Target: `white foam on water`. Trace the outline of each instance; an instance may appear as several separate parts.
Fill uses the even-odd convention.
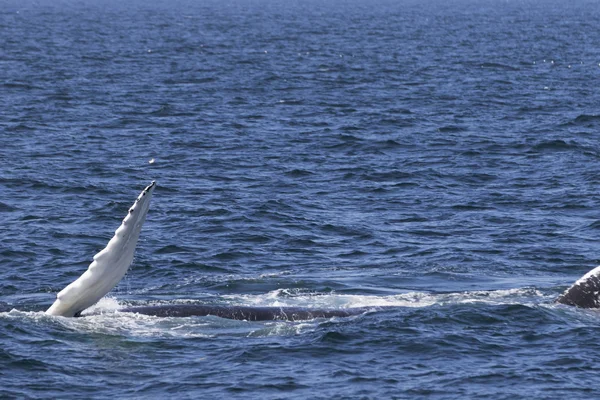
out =
[[[256,322],[229,320],[211,316],[179,318],[173,317],[159,317],[130,313],[118,312],[124,305],[114,298],[106,297],[82,314],[82,318],[71,318],[47,315],[42,312],[19,311],[14,309],[8,312],[0,313],[0,319],[30,319],[37,323],[57,324],[61,328],[79,332],[134,337],[189,338],[209,338],[221,336],[255,337],[296,335],[316,330],[323,319],[308,321],[268,321]],[[517,288],[515,289],[445,293],[411,292],[387,296],[328,293],[317,293],[296,289],[280,289],[257,295],[233,295],[221,296],[221,305],[237,305],[263,307],[296,307],[324,309],[369,308],[377,309],[381,307],[418,308],[463,304],[489,304],[493,305],[520,304],[535,306],[551,302],[553,297],[544,294],[534,288]],[[197,300],[180,299],[176,301],[152,301],[144,305],[197,303]],[[326,321],[345,321],[349,318],[333,318]]]
[[[415,308],[439,305],[474,303],[503,304],[517,304],[525,302],[534,304],[548,299],[539,291],[532,288],[518,288],[514,289],[483,291],[471,291],[450,293],[409,292],[395,295],[380,296],[372,295],[352,295],[332,293],[323,294],[299,292],[294,289],[278,289],[261,295],[233,295],[221,296],[232,304],[262,307],[297,307],[343,309],[347,308],[410,307]]]
[[[66,328],[81,332],[110,335],[133,337],[190,338],[208,338],[216,336],[205,329],[211,324],[207,321],[196,318],[183,319],[169,318],[162,318],[132,313],[122,313],[112,308],[106,309],[96,308],[96,312],[101,312],[98,314],[85,316],[81,318],[74,318],[54,317],[56,322]]]

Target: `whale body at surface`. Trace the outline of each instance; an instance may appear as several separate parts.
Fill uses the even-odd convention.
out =
[[[81,312],[95,304],[116,286],[126,273],[132,261],[139,236],[149,208],[152,195],[156,185],[154,181],[140,193],[140,194],[112,238],[104,249],[94,256],[93,261],[81,276],[58,293],[56,300],[45,313],[49,315],[72,317],[79,316]],[[318,318],[345,317],[365,313],[374,308],[318,309],[294,307],[256,307],[201,304],[173,304],[171,305],[136,306],[122,308],[117,311],[165,317],[214,316],[224,318],[253,321],[270,320],[288,320],[293,321]],[[586,274],[556,299],[557,303],[584,308],[600,308],[600,266]],[[388,307],[376,307],[380,309]]]
[[[197,304],[174,304],[170,305],[140,306],[124,308],[118,311],[161,317],[179,317],[202,316],[212,316],[229,319],[251,321],[264,321],[275,320],[294,321],[311,320],[317,318],[347,317],[364,313],[373,310],[373,308],[320,309],[307,308],[303,307],[268,307],[225,305]]]
[[[78,317],[82,311],[96,303],[116,286],[126,273],[132,261],[139,236],[149,208],[155,184],[153,181],[141,193],[106,247],[96,255],[88,268],[80,277],[58,293],[56,301],[45,313],[49,315],[69,317]],[[252,321],[275,320],[288,320],[293,321],[320,318],[343,317],[364,313],[369,310],[361,308],[328,310],[294,307],[259,307],[198,304],[174,304],[170,305],[139,306],[123,308],[117,311],[164,317],[214,316],[223,318]]]
[[[577,281],[560,296],[556,300],[556,302],[567,305],[570,305],[582,308],[600,308],[600,301],[599,297],[600,291],[600,266],[590,271]]]

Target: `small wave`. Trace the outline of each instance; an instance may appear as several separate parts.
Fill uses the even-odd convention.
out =
[[[387,139],[389,140],[378,141],[374,144],[378,147],[384,149],[391,149],[403,147],[403,146],[404,145],[397,141],[392,139]]]
[[[414,126],[417,122],[418,121],[414,118],[410,117],[411,118],[397,118],[391,117],[387,116],[389,117],[383,118],[379,121],[382,126],[389,126],[395,128],[406,127],[410,127]]]
[[[452,125],[446,125],[448,126],[443,126],[437,129],[441,133],[454,133],[463,132],[467,130],[467,128],[462,126]]]
[[[231,287],[235,286],[241,282],[260,282],[264,280],[292,274],[292,271],[286,270],[256,275],[248,275],[246,276],[229,273],[206,275],[205,271],[227,272],[225,269],[210,265],[198,264],[183,264],[184,267],[187,266],[197,271],[199,268],[202,272],[199,276],[193,276],[185,278],[179,283],[174,286],[179,289],[187,287],[195,287],[199,284],[204,285],[223,285],[227,287]],[[138,293],[147,293],[151,291],[150,288],[145,288]]]
[[[593,127],[597,126],[600,122],[600,115],[596,114],[581,114],[576,117],[568,120],[560,125],[566,127],[572,126],[585,127]]]
[[[600,121],[600,115],[591,115],[583,114],[578,116],[572,121],[577,124],[583,123]]]
[[[556,151],[563,151],[576,148],[580,146],[575,142],[571,141],[567,142],[561,139],[556,139],[554,140],[544,141],[537,144],[531,147],[531,152]]]
[[[517,71],[521,70],[517,67],[515,67],[508,65],[499,63],[495,63],[487,62],[485,63],[480,64],[480,68],[495,69],[505,70],[512,71]]]
[[[19,124],[8,126],[5,129],[6,132],[19,132],[30,131],[34,131],[37,129],[33,126],[22,123],[19,123]]]
[[[363,179],[370,181],[378,182],[387,181],[403,181],[414,178],[413,174],[407,172],[396,170],[390,171],[382,171],[372,172],[363,176]]]
[[[197,85],[216,82],[218,79],[215,77],[204,77],[200,78],[188,77],[183,77],[179,78],[169,78],[165,79],[162,83],[166,85]]]
[[[14,308],[9,309],[11,310],[0,312],[0,319],[14,319],[21,320],[25,319],[32,320],[36,322],[40,322],[52,317],[47,316],[44,311],[33,311],[21,310]]]
[[[314,173],[310,171],[302,169],[294,169],[292,170],[284,172],[286,176],[294,178],[301,178],[313,175]]]
[[[170,254],[185,253],[189,253],[192,251],[191,250],[182,246],[174,245],[168,245],[156,250],[157,255],[158,254]]]
[[[280,100],[279,100],[278,104],[283,105],[293,106],[294,105],[303,105],[305,101],[301,100],[289,99],[282,99]]]
[[[156,110],[149,112],[148,115],[163,117],[171,116],[175,115],[174,107],[172,105],[168,104],[163,104],[165,105],[162,105]]]
[[[17,209],[17,208],[10,205],[2,202],[0,200],[0,212],[7,212],[16,211]]]
[[[470,203],[468,204],[456,204],[451,206],[452,209],[459,211],[478,211],[493,210],[496,208],[495,207],[479,204],[481,203]],[[493,180],[493,178],[492,178],[488,180]],[[483,182],[486,179],[482,179]]]
[[[27,90],[40,89],[40,87],[39,86],[35,86],[28,83],[16,82],[6,82],[2,84],[3,87],[9,89],[23,89]]]

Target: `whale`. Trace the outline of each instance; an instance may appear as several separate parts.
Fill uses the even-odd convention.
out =
[[[600,308],[600,265],[585,274],[572,285],[562,294],[556,299],[556,303],[583,308]]]
[[[117,285],[127,272],[133,260],[137,243],[149,209],[156,182],[152,181],[139,195],[106,247],[94,256],[92,262],[82,275],[58,293],[55,301],[45,313],[52,316],[73,317],[81,317],[98,314],[97,311],[82,315],[83,311],[94,305]],[[264,307],[206,304],[189,304],[175,304],[123,307],[116,311],[124,313],[133,313],[158,317],[195,317],[211,316],[229,319],[252,321],[280,320],[289,321],[311,320],[318,318],[346,317],[366,313],[373,308],[318,309],[297,307]]]
[[[45,311],[47,315],[67,317],[78,317],[97,314],[97,311],[82,315],[82,312],[95,304],[115,287],[126,274],[133,260],[138,240],[149,209],[156,182],[152,181],[138,196],[119,227],[104,249],[95,255],[92,262],[81,276],[59,292],[54,303]],[[367,313],[375,309],[362,307],[335,309],[324,309],[297,307],[264,307],[233,305],[205,304],[187,304],[171,304],[121,307],[118,312],[139,314],[160,317],[176,317],[211,316],[229,319],[253,321],[281,320],[290,321],[309,320],[319,318],[347,317]],[[600,308],[600,265],[584,275],[555,300],[556,303],[583,308]],[[376,307],[377,311],[389,307]]]
[[[70,317],[79,316],[81,312],[95,304],[119,283],[128,270],[133,258],[140,233],[148,212],[153,192],[157,184],[153,180],[139,195],[106,247],[93,257],[93,261],[81,276],[58,293],[55,301],[46,312],[47,315]]]
[[[311,320],[320,318],[348,317],[363,314],[374,310],[371,308],[321,309],[315,309],[299,307],[267,307],[245,306],[194,304],[174,304],[172,305],[141,306],[122,308],[118,311],[160,317],[194,317],[211,316],[228,319],[250,321],[267,321],[271,320],[292,321],[296,321]]]

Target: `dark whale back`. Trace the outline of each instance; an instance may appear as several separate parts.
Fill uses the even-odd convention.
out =
[[[567,305],[570,305],[582,308],[600,308],[600,302],[599,298],[600,290],[600,267],[596,267],[581,278],[576,282],[560,296],[556,300],[556,302]]]
[[[370,310],[366,308],[332,309],[315,309],[295,307],[261,307],[239,306],[204,305],[198,304],[176,304],[172,305],[142,306],[130,307],[119,310],[121,312],[127,312],[162,317],[216,316],[217,317],[238,320],[257,321],[280,320],[293,321],[308,320],[318,318],[347,317],[364,313]]]

